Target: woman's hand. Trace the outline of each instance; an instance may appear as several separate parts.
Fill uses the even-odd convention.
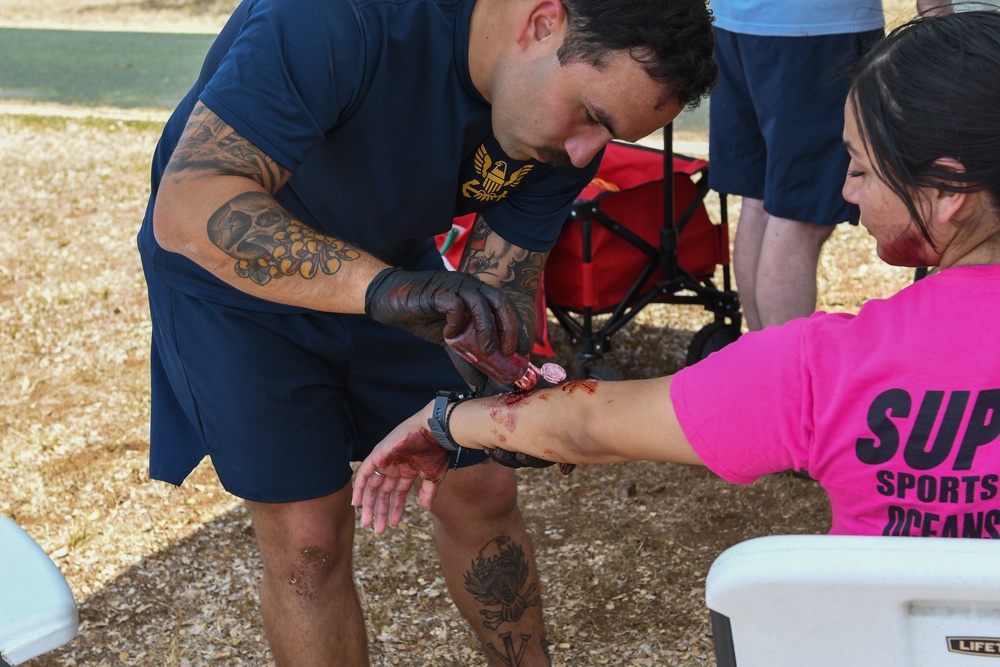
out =
[[[356,473],[352,501],[353,506],[362,506],[362,526],[374,526],[375,534],[383,534],[387,526],[396,526],[401,520],[408,492],[420,476],[422,480],[418,498],[422,506],[429,508],[438,489],[447,472],[450,452],[442,447],[430,433],[427,422],[432,413],[432,403],[397,427],[380,442],[362,464]]]

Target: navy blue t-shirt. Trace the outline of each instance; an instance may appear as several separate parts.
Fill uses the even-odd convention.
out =
[[[162,174],[197,99],[294,175],[275,198],[300,220],[320,231],[360,247],[391,264],[413,269],[439,267],[433,237],[450,229],[453,217],[478,211],[503,239],[532,251],[547,251],[553,244],[576,196],[595,174],[599,158],[586,168],[555,168],[538,162],[513,160],[502,152],[491,131],[491,108],[473,86],[468,65],[468,31],[475,0],[243,0],[208,53],[198,81],[168,121],[154,155],[150,204],[138,238],[140,251],[153,269],[151,280],[163,279],[174,288],[199,297],[248,308],[282,312],[302,310],[269,303],[237,291],[184,257],[157,247],[152,231],[151,211]]]

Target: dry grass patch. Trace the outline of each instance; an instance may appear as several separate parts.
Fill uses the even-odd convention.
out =
[[[43,5],[34,0],[0,0],[0,25],[25,28],[87,30],[121,30],[126,31],[212,33],[219,31],[232,11],[238,4],[238,0],[47,0]]]

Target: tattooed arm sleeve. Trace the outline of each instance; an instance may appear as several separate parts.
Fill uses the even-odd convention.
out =
[[[161,181],[153,217],[156,240],[166,250],[181,253],[235,288],[267,300],[319,310],[356,313],[364,312],[364,292],[372,277],[387,265],[361,250],[309,227],[290,214],[272,197],[288,180],[292,174],[234,130],[200,101],[195,107]]]
[[[541,275],[548,253],[525,250],[506,241],[492,231],[482,215],[477,215],[458,269],[471,273],[484,282],[510,289],[523,322],[527,325],[528,333],[532,341],[537,324],[535,301]]]

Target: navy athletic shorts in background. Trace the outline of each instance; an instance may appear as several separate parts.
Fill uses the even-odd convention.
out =
[[[856,224],[859,218],[858,208],[845,202],[841,194],[849,159],[842,142],[844,107],[849,87],[848,68],[883,35],[882,31],[801,37],[760,36],[735,33],[716,28],[716,53],[721,75],[710,101],[710,187],[718,192],[763,200],[765,210],[771,215],[814,224],[831,225],[846,221]]]

